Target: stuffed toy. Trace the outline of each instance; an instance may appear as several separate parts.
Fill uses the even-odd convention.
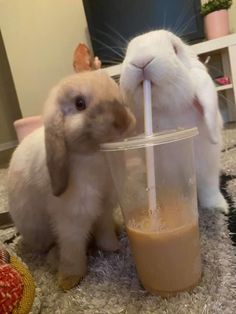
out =
[[[0,314],[27,314],[31,312],[32,306],[35,298],[36,288],[35,283],[29,271],[25,265],[16,257],[10,255],[4,248],[0,248]]]

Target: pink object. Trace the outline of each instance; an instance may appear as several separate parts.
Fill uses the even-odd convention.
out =
[[[225,85],[230,84],[230,79],[227,77],[219,77],[221,78],[216,78],[215,81],[220,85]]]
[[[25,136],[29,134],[36,129],[42,126],[43,125],[43,121],[42,116],[30,116],[32,117],[28,117],[17,120],[14,122],[14,126],[17,136],[19,143],[22,141]]]
[[[207,39],[212,39],[224,36],[229,34],[229,25],[228,10],[223,10],[215,11],[205,16],[204,19],[205,31]]]

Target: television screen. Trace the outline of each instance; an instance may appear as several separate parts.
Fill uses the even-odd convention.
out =
[[[109,0],[83,0],[84,7],[94,54],[102,60],[103,65],[111,65],[114,63],[122,62],[124,55],[124,49],[126,48],[128,41],[139,34],[156,29],[164,28],[172,31],[188,42],[196,42],[201,40],[204,36],[202,19],[200,15],[200,0]]]

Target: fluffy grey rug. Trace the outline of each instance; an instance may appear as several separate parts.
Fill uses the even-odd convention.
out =
[[[7,199],[6,186],[5,182],[6,182],[7,169],[6,168],[2,168],[1,170],[0,168],[0,213],[8,210],[7,203]]]
[[[117,253],[105,253],[101,251],[96,251],[89,255],[89,270],[88,274],[79,286],[66,293],[61,292],[57,287],[55,273],[51,267],[52,263],[50,256],[38,256],[21,245],[21,241],[19,237],[7,245],[12,250],[27,264],[32,273],[41,292],[41,313],[72,314],[77,313],[93,314],[97,313],[102,314],[122,313],[131,314],[141,313],[146,314],[150,313],[167,314],[196,314],[219,313],[230,314],[236,313],[236,263],[235,250],[230,239],[227,224],[227,217],[217,212],[200,211],[200,221],[203,267],[204,272],[201,283],[189,293],[185,292],[169,299],[164,299],[149,294],[142,288],[138,280],[125,231],[123,230],[120,236],[121,250]],[[235,162],[236,148],[232,148],[236,143],[236,129],[229,129],[224,132],[225,151],[222,156],[223,170],[229,175],[236,175],[236,166]],[[227,184],[227,190],[235,202],[236,198],[236,180],[234,179]],[[9,240],[14,232],[13,228],[0,232],[0,241]],[[3,191],[0,197],[6,197]]]

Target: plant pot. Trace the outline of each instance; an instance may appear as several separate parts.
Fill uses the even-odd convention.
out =
[[[224,10],[215,11],[205,16],[204,19],[205,32],[207,39],[212,39],[224,36],[229,34],[229,25],[228,10],[224,9]]]
[[[30,116],[32,117],[28,117],[17,120],[14,122],[14,126],[17,136],[19,143],[23,140],[25,136],[26,136],[32,132],[36,129],[42,126],[43,124],[42,116]]]

